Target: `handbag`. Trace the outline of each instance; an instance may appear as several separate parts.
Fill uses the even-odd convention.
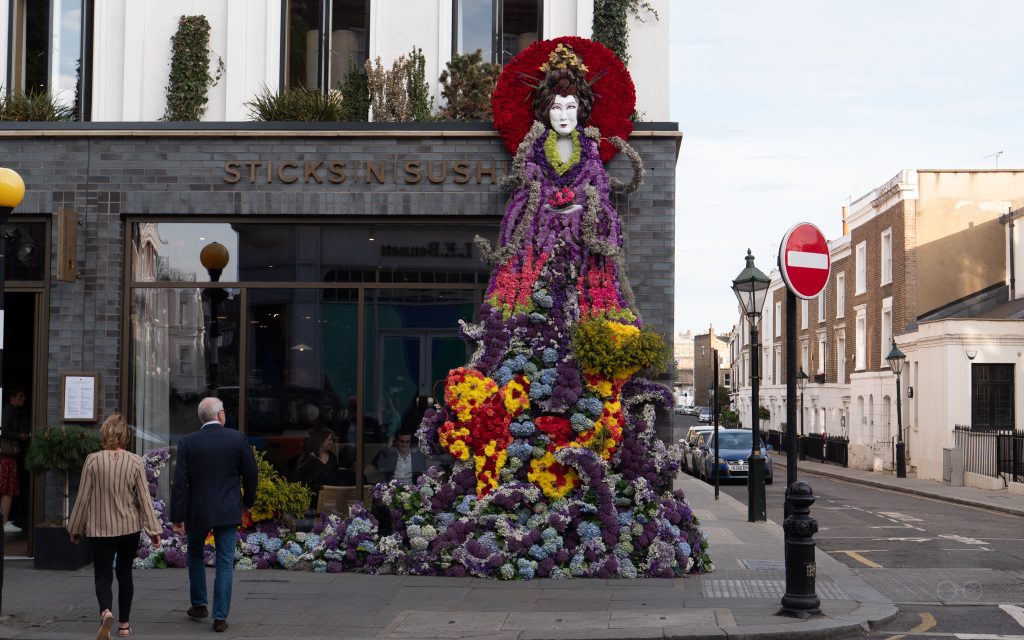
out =
[[[20,444],[18,441],[5,438],[0,438],[0,454],[13,457],[19,455],[21,450]]]

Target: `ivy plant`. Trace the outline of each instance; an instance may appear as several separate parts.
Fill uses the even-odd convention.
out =
[[[211,74],[210,25],[205,16],[180,16],[177,32],[172,37],[172,59],[168,85],[166,110],[162,119],[166,121],[199,121],[205,112],[208,101],[208,90],[217,84],[224,71],[224,60],[218,56],[215,70]]]
[[[628,50],[628,17],[631,12],[639,21],[644,21],[641,15],[642,11],[650,12],[654,16],[655,20],[659,19],[658,13],[647,0],[594,0],[593,26],[592,39],[602,43],[614,52],[624,64],[628,64],[629,59]]]

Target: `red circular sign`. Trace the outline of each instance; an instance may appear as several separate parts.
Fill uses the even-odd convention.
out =
[[[831,266],[829,246],[823,234],[815,225],[808,223],[800,223],[793,227],[784,235],[780,248],[778,263],[784,280],[791,291],[800,298],[809,299],[818,295],[828,282]]]

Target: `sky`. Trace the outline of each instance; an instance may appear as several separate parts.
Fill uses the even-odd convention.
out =
[[[785,231],[803,220],[817,225],[829,240],[841,237],[841,207],[888,181],[902,169],[981,169],[1024,168],[1024,0],[772,0],[672,0],[670,8],[670,111],[684,135],[677,168],[676,217],[676,331],[727,333],[739,316],[730,281],[741,272],[748,247],[766,275],[776,266],[778,245]]]

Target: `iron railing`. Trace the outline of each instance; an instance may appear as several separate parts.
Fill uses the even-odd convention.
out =
[[[811,433],[804,436],[802,440],[803,453],[806,457],[823,462],[829,462],[848,467],[848,449],[849,441],[847,437],[834,436],[818,433]],[[768,442],[777,451],[784,452],[788,451],[788,437],[785,431],[769,430],[767,436]]]
[[[954,445],[964,451],[964,471],[997,478],[1005,474],[1010,481],[1019,482],[1024,481],[1024,431],[1004,430],[975,430],[969,425],[954,425]]]

